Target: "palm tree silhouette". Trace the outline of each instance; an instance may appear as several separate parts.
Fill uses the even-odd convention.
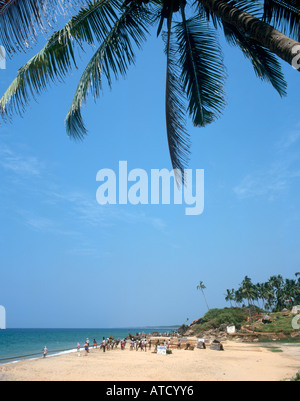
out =
[[[251,310],[252,306],[251,302],[255,300],[257,297],[257,292],[255,286],[252,282],[250,278],[246,275],[245,277],[241,284],[241,291],[243,298],[247,300],[248,301],[249,313],[249,317],[252,330],[254,330],[254,329]]]
[[[202,293],[207,307],[208,311],[210,310],[206,299],[204,291],[206,288],[203,282],[201,280],[198,286],[197,284],[197,290],[201,290]]]
[[[233,288],[232,290],[227,289],[226,291],[225,300],[226,302],[230,302],[231,308],[232,306],[232,301],[235,301],[236,300],[235,296],[235,292]]]

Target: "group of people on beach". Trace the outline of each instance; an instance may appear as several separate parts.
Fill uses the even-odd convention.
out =
[[[139,350],[143,351],[147,351],[147,346],[150,351],[152,345],[151,338],[148,342],[146,338],[142,339],[131,339],[130,345],[130,349],[131,351],[134,350],[138,351]]]
[[[127,340],[126,338],[122,339],[107,338],[103,337],[103,340],[98,344],[96,340],[94,339],[92,346],[95,350],[98,348],[104,352],[115,349],[120,345],[121,350],[125,349],[128,342],[130,343],[130,351],[136,350],[137,351],[142,351],[146,352],[147,350],[151,351],[152,345],[152,340],[146,338],[139,339],[141,338],[136,339],[132,338],[131,340]],[[155,343],[155,351],[158,346],[165,346],[168,350],[171,345],[170,338],[168,341],[164,340],[161,344],[159,340]],[[91,346],[88,337],[84,345],[85,355],[88,355]],[[81,347],[79,342],[77,346],[77,351],[80,352]],[[179,341],[178,348],[182,347],[181,346]]]
[[[103,337],[102,341],[98,344],[96,340],[94,338],[93,345],[94,350],[98,348],[104,352],[115,349],[120,345],[122,351],[123,350],[125,349],[127,343],[127,339],[121,339],[107,338]],[[87,339],[84,345],[85,356],[86,355],[88,355],[90,347],[90,342],[88,338]],[[79,354],[81,347],[79,343],[77,345],[77,350]]]
[[[107,338],[103,337],[102,341],[98,344],[96,340],[93,341],[92,347],[96,349],[98,348],[104,352],[115,349],[120,345],[121,350],[125,349],[129,340],[130,344],[130,351],[136,350],[136,351],[140,350],[146,352],[147,348],[151,351],[152,343],[151,338],[147,340],[147,338],[142,338],[127,340],[126,338],[122,339]],[[159,338],[155,344],[155,349],[156,351],[158,346],[165,346],[169,350],[171,346],[171,341],[169,338],[168,341],[165,338],[161,343]],[[84,347],[85,355],[88,355],[90,347],[90,342],[87,337]],[[181,340],[178,338],[177,349],[181,349]],[[80,352],[81,347],[79,342],[77,346],[77,351]]]
[[[128,341],[127,338],[121,339],[115,339],[112,337],[107,338],[103,337],[102,341],[98,344],[95,338],[92,344],[92,346],[95,350],[98,348],[104,352],[115,349],[120,345],[121,350],[125,349]],[[143,338],[133,338],[129,339],[130,343],[130,351],[136,350],[136,351],[140,350],[146,352],[148,347],[150,352],[152,346],[152,342],[151,338],[147,340],[147,336]],[[159,338],[155,344],[155,352],[158,346],[165,346],[169,350],[171,345],[171,340],[166,341],[166,339],[164,339],[161,344]],[[87,338],[83,347],[84,349],[84,354],[86,357],[89,353],[89,350],[91,346],[90,342],[89,338]],[[43,351],[43,357],[46,358],[48,351],[46,345]],[[81,346],[78,342],[77,347],[78,356],[80,354]],[[177,349],[181,349],[181,341],[182,340],[178,339]]]

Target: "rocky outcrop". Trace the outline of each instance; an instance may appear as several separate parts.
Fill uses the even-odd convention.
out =
[[[193,327],[193,322],[191,325],[186,327],[186,329],[184,333],[184,336],[196,336],[199,338],[204,338],[206,343],[210,344],[211,343],[215,340],[219,341],[223,341],[227,339],[228,337],[227,328],[228,324],[223,324],[218,328],[206,330],[202,332],[198,330],[197,329],[197,333],[195,333],[195,329]]]
[[[189,326],[192,326],[197,324],[201,324],[203,320],[202,318],[198,319],[197,319],[192,322],[191,322]]]
[[[218,328],[206,330],[202,332],[198,329],[196,334],[193,327],[188,327],[184,335],[187,336],[195,336],[199,338],[203,338],[206,344],[210,344],[214,341],[224,342],[229,339],[238,342],[257,342],[261,340],[276,340],[283,339],[288,336],[283,333],[270,333],[254,332],[249,328],[241,328],[241,330],[237,330],[235,333],[231,334],[227,332],[228,324],[223,324]],[[291,337],[300,338],[300,331],[290,334]]]

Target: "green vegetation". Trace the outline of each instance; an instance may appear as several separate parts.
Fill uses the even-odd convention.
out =
[[[234,324],[237,330],[242,330],[245,334],[250,333],[260,334],[264,335],[260,339],[261,343],[265,341],[269,342],[273,335],[277,336],[279,343],[281,337],[283,342],[299,343],[300,331],[298,336],[295,337],[295,331],[292,326],[292,322],[293,316],[288,312],[274,312],[269,315],[270,319],[266,323],[264,320],[264,311],[255,306],[252,306],[251,313],[252,324],[250,324],[249,311],[250,307],[244,308],[235,308],[213,309],[209,310],[205,315],[191,326],[184,324],[178,329],[178,332],[183,335],[192,327],[193,334],[197,336],[209,330],[219,329],[223,325],[228,326],[226,325]],[[271,350],[274,352],[279,352],[272,345]]]
[[[300,372],[298,373],[297,373],[295,378],[290,381],[293,381],[300,382]]]
[[[283,351],[280,347],[272,345],[266,345],[262,347],[265,348],[269,350],[271,352],[283,352]]]
[[[247,309],[231,308],[225,308],[223,309],[212,309],[208,312],[203,317],[198,324],[193,325],[193,329],[196,334],[210,329],[220,328],[219,327],[224,324],[234,324],[239,330],[242,325],[247,323],[248,313]]]
[[[286,341],[291,340],[295,337],[295,331],[292,326],[293,317],[290,312],[293,306],[300,304],[300,273],[295,273],[295,279],[284,279],[281,275],[271,276],[267,282],[254,284],[250,278],[246,276],[237,290],[231,290],[227,289],[225,296],[225,300],[231,304],[231,308],[217,309],[211,309],[200,319],[192,324],[192,329],[195,335],[197,335],[211,329],[218,329],[223,325],[233,324],[238,331],[243,327],[245,333],[250,332],[274,335],[278,334],[278,338],[284,337]],[[187,326],[187,322],[178,329],[180,334],[186,333],[191,327],[191,325]],[[207,305],[204,291],[206,288],[201,280],[196,290],[201,290]],[[233,303],[235,303],[236,307],[232,307]]]
[[[292,327],[292,322],[293,316],[288,316],[281,314],[277,313],[273,313],[269,315],[271,319],[269,324],[264,324],[260,321],[259,320],[256,324],[255,322],[254,325],[255,332],[274,333],[282,333],[288,335],[294,331]]]
[[[272,347],[274,348],[270,349],[271,352],[278,353],[282,353],[283,352],[280,348]]]
[[[295,345],[299,345],[300,341],[300,338],[298,337],[293,337],[287,336],[285,337],[276,339],[276,344],[281,344],[279,343],[286,344]],[[269,343],[270,341],[270,339],[268,338],[261,338],[259,342],[260,344],[263,343]]]

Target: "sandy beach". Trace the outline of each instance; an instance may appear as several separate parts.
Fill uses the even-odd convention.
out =
[[[279,381],[292,379],[300,369],[300,345],[286,345],[271,344],[272,348],[267,348],[261,344],[255,344],[237,343],[229,341],[224,343],[224,351],[213,351],[208,348],[204,350],[196,349],[192,351],[174,349],[172,355],[158,355],[152,352],[130,351],[129,347],[123,351],[119,349],[109,351],[104,353],[98,349],[91,349],[87,357],[82,351],[80,357],[75,353],[61,355],[28,361],[24,361],[0,367],[0,381],[135,381]],[[280,352],[272,346],[280,347]]]

